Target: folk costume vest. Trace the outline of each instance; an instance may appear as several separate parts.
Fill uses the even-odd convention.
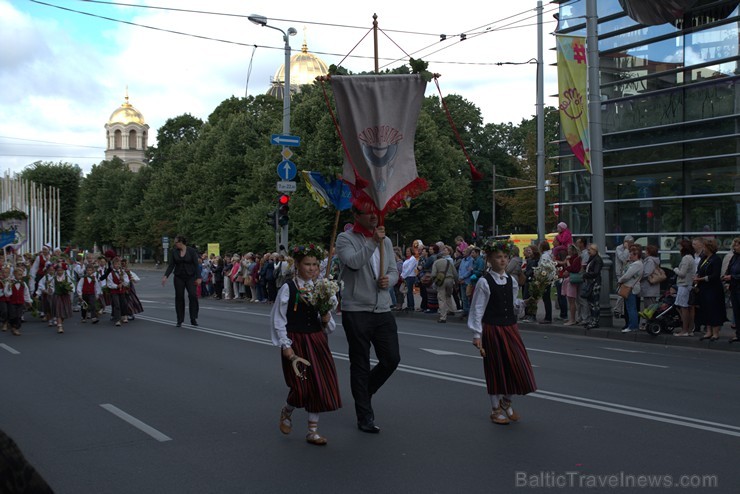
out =
[[[508,326],[517,323],[517,315],[514,309],[512,286],[513,284],[511,276],[507,275],[507,281],[505,285],[498,285],[494,280],[490,273],[485,273],[484,276],[489,286],[490,292],[490,297],[484,313],[482,317],[482,322],[489,325],[498,326]]]
[[[321,332],[322,328],[320,321],[320,316],[313,306],[309,305],[301,299],[299,293],[295,280],[291,280],[287,282],[289,289],[289,302],[287,310],[287,322],[286,329],[288,332],[307,333]]]
[[[16,283],[18,282],[12,284],[12,292],[8,300],[9,304],[19,305],[23,305],[25,301],[24,292],[25,288],[23,283]]]
[[[82,294],[95,294],[95,279],[91,276],[86,276],[82,279],[84,279],[82,289]]]

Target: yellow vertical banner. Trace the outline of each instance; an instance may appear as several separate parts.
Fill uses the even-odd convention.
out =
[[[567,36],[557,35],[557,58],[560,120],[563,134],[574,154],[587,170],[591,173],[590,150],[590,143],[588,126],[586,42],[585,37],[577,36]]]
[[[220,243],[208,243],[207,246],[208,257],[210,258],[211,254],[213,254],[217,256],[220,256]]]

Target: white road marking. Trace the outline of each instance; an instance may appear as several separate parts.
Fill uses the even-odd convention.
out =
[[[171,438],[166,435],[125,412],[111,404],[100,404],[101,407],[116,416],[160,442],[164,442],[172,440]]]
[[[660,368],[670,368],[667,366],[631,361],[615,359],[578,354],[546,350],[527,347],[527,352],[538,352],[582,358],[622,363]],[[404,332],[399,332],[399,334],[403,334],[420,337],[469,343],[472,340],[464,339],[460,339],[412,333]]]
[[[440,356],[458,356],[470,358],[480,359],[483,358],[479,355],[474,355],[461,353],[435,349],[420,348],[420,350],[424,351]],[[536,368],[540,366],[533,364],[532,363],[532,367]]]
[[[480,355],[472,355],[449,351],[443,350],[434,349],[420,348],[420,350],[424,351],[440,356],[462,356],[464,357],[480,359]]]
[[[740,437],[740,427],[733,425],[709,421],[647,409],[639,408],[582,397],[552,392],[541,389],[527,396],[536,398],[559,402],[606,412],[623,415],[695,429],[702,430],[735,437]],[[485,388],[486,384],[484,379],[402,364],[398,365],[398,371],[430,378],[437,379]],[[198,327],[190,327],[193,330],[250,342],[273,346],[271,340],[242,335],[214,329]],[[349,355],[337,352],[331,352],[335,359],[349,361]],[[171,321],[163,320],[147,317],[147,320],[172,325]],[[441,339],[452,339],[448,338],[437,337]]]
[[[600,348],[608,350],[616,351],[620,352],[633,353],[642,354],[647,353],[643,351],[631,350],[624,349],[609,347],[600,347]]]
[[[16,355],[20,354],[20,352],[9,346],[5,344],[0,344],[0,347],[4,349],[10,353]]]

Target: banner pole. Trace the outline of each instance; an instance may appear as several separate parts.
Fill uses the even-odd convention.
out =
[[[328,279],[330,275],[331,265],[336,237],[338,229],[338,225],[340,217],[340,211],[337,209],[336,211],[334,224],[330,240],[329,252],[325,276]]]

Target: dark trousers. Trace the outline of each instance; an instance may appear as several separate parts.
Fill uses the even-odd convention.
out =
[[[81,318],[85,319],[89,316],[92,318],[97,318],[96,299],[97,301],[96,295],[93,293],[89,294],[83,294],[81,298],[87,305],[86,309],[83,304],[81,308]]]
[[[391,312],[376,313],[368,312],[354,312],[342,311],[342,321],[349,347],[351,389],[355,404],[356,415],[359,421],[364,422],[374,420],[371,398],[393,373],[400,362],[400,357],[398,337],[396,322]],[[374,347],[378,363],[371,370],[370,363],[370,346]]]
[[[129,315],[128,306],[126,299],[126,295],[123,293],[111,293],[112,317],[113,320],[118,321]]]
[[[561,290],[562,286],[562,282],[563,281],[559,280],[555,283],[557,295],[557,298],[560,311],[560,319],[568,319],[568,306],[567,297],[563,294]]]
[[[542,299],[544,307],[545,312],[544,321],[552,321],[552,311],[551,290],[551,286],[548,286],[543,293]]]
[[[184,323],[184,317],[185,303],[184,299],[185,291],[187,289],[188,297],[189,312],[191,321],[198,319],[199,305],[195,281],[196,277],[184,278],[178,276],[174,276],[173,281],[175,289],[176,302],[175,304],[177,320],[178,323]]]
[[[730,297],[732,306],[733,316],[733,321],[732,321],[735,325],[735,329],[736,337],[740,337],[740,287],[735,287],[730,290]]]
[[[24,304],[15,304],[7,303],[8,321],[11,328],[19,329],[21,328]]]
[[[405,281],[407,290],[406,296],[407,298],[407,308],[411,309],[415,308],[414,286],[416,282],[416,276],[406,277]]]

